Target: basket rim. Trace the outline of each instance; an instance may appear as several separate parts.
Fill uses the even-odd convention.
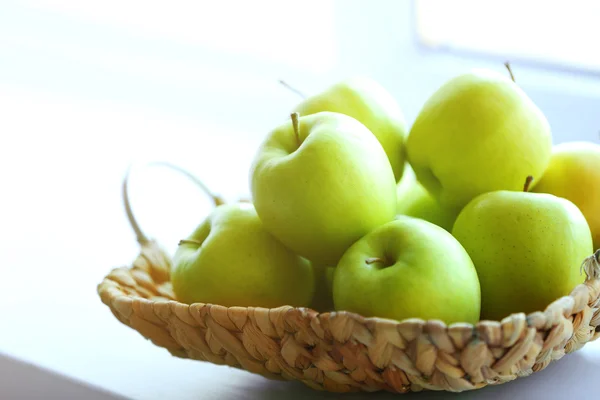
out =
[[[169,277],[171,259],[154,240],[150,240],[141,246],[141,251],[131,265],[112,269],[97,287],[101,300],[121,323],[135,330],[155,345],[167,349],[173,356],[205,361],[218,365],[227,364],[271,379],[300,380],[314,389],[338,392],[384,390],[399,393],[433,390],[460,392],[503,383],[540,371],[552,362],[600,337],[600,275],[592,275],[570,293],[549,304],[544,311],[511,314],[500,321],[480,320],[475,323],[455,322],[448,325],[441,320],[412,318],[397,320],[378,317],[367,317],[348,311],[334,311],[320,312],[309,307],[280,306],[275,308],[227,306],[209,303],[182,303],[175,299]],[[358,368],[358,376],[348,369]]]
[[[402,320],[378,317],[366,317],[354,312],[339,310],[320,312],[309,307],[297,307],[286,305],[273,308],[233,306],[229,307],[216,304],[199,302],[190,304],[179,302],[173,294],[172,299],[162,300],[150,300],[140,297],[128,296],[132,298],[155,302],[176,302],[179,306],[194,307],[221,307],[227,309],[238,310],[244,308],[271,312],[275,310],[290,309],[295,309],[305,314],[327,316],[345,315],[363,323],[394,324],[417,324],[429,326],[434,325],[438,327],[470,327],[474,329],[482,325],[498,324],[507,321],[524,319],[528,326],[547,327],[559,322],[559,316],[567,317],[572,314],[580,311],[593,299],[597,300],[600,296],[600,248],[584,260],[580,267],[580,274],[585,271],[586,277],[584,282],[576,286],[569,294],[556,299],[544,309],[528,313],[522,312],[512,313],[506,316],[501,320],[479,320],[475,323],[465,322],[456,322],[448,324],[438,319],[407,318]],[[183,175],[200,188],[216,207],[225,203],[224,199],[210,190],[201,180],[185,169],[169,162],[155,161],[139,165],[132,164],[126,171],[122,181],[122,189],[121,194],[126,216],[141,248],[141,255],[151,259],[160,253],[160,258],[169,265],[169,271],[161,271],[161,281],[167,280],[170,273],[171,258],[155,239],[148,236],[141,228],[133,213],[129,197],[129,183],[131,172],[136,167],[147,167],[154,166],[165,167]],[[106,293],[106,286],[113,287],[108,282],[112,273],[116,270],[130,267],[121,267],[112,270],[97,287],[97,292],[103,297],[103,301],[110,306],[110,302],[104,301]],[[124,294],[115,294],[111,292],[109,297],[129,297]]]
[[[302,307],[286,305],[270,308],[255,306],[228,306],[207,302],[186,303],[178,301],[175,297],[152,299],[126,294],[121,290],[117,293],[110,289],[114,287],[115,280],[122,270],[132,270],[137,269],[135,265],[113,268],[102,280],[97,287],[98,294],[117,301],[129,301],[124,299],[153,303],[167,303],[188,308],[215,307],[227,310],[238,311],[244,309],[266,312],[278,312],[296,310],[311,318],[326,316],[330,318],[343,315],[365,324],[420,325],[425,326],[434,326],[438,329],[461,328],[475,329],[496,324],[501,324],[510,320],[522,320],[526,325],[538,328],[548,328],[556,324],[561,317],[566,318],[581,311],[586,305],[595,300],[600,300],[600,249],[593,254],[587,257],[582,264],[581,271],[586,273],[586,280],[573,288],[569,294],[558,298],[551,302],[545,309],[531,312],[517,312],[509,314],[500,320],[480,319],[476,323],[464,322],[455,322],[448,324],[440,319],[407,318],[399,320],[374,316],[368,317],[354,312],[343,310],[334,310],[322,312],[308,306]],[[148,259],[149,253],[159,252],[170,261],[169,257],[156,240],[150,239],[141,244],[142,249],[140,255]],[[106,302],[102,299],[108,306],[112,301]]]
[[[141,249],[131,264],[112,269],[96,287],[102,301],[119,321],[177,357],[196,359],[239,368],[274,379],[300,380],[314,389],[337,392],[385,390],[398,393],[414,392],[426,389],[460,392],[503,383],[542,370],[550,363],[600,337],[600,249],[585,259],[580,266],[580,275],[585,271],[586,279],[571,290],[569,294],[556,299],[540,311],[512,313],[501,320],[480,319],[476,322],[455,322],[448,324],[439,319],[408,318],[401,320],[373,316],[367,317],[351,311],[337,310],[321,312],[310,307],[279,306],[274,308],[231,306],[199,302],[187,304],[177,300],[171,284],[172,258],[155,239],[148,237],[140,228],[130,207],[127,190],[129,169],[123,181],[122,191],[126,214]],[[153,163],[175,169],[192,179],[217,206],[225,202],[187,171],[166,163]]]

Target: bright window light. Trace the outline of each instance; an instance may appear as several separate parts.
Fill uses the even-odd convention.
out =
[[[313,70],[326,70],[335,64],[336,58],[336,44],[334,20],[334,0],[306,0],[301,3],[273,0],[256,0],[252,1],[236,0],[205,1],[189,0],[154,1],[138,0],[105,0],[97,2],[74,0],[23,0],[21,3],[33,8],[67,15],[77,20],[108,27],[124,29],[133,35],[153,40],[170,40],[189,45],[201,46],[213,50],[250,56],[272,62],[277,62]],[[310,48],[310,57],[301,56],[305,48]]]
[[[509,58],[513,60],[521,59],[566,68],[596,72],[600,71],[600,53],[599,49],[600,31],[600,2],[593,0],[552,1],[536,0],[521,1],[517,0],[490,0],[486,1],[470,0],[415,0],[418,36],[421,43],[432,48],[465,51]]]

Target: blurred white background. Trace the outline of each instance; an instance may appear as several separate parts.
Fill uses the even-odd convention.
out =
[[[0,267],[0,351],[137,398],[145,395],[131,380],[137,377],[152,386],[169,366],[181,366],[115,320],[96,295],[96,285],[111,268],[131,261],[138,249],[125,218],[120,197],[120,182],[129,164],[159,159],[184,166],[229,200],[248,195],[248,167],[259,142],[274,125],[283,120],[299,98],[277,82],[282,78],[308,95],[352,74],[367,74],[381,82],[394,95],[411,124],[427,97],[449,78],[477,66],[503,70],[503,62],[510,59],[517,81],[548,116],[556,142],[579,139],[597,141],[600,128],[600,54],[596,48],[600,32],[600,6],[593,0],[562,2],[499,0],[486,1],[387,0],[223,1],[149,1],[5,0],[0,3]],[[169,250],[203,218],[210,206],[201,193],[176,174],[152,168],[134,173],[132,203],[143,227]],[[131,355],[147,361],[132,373],[122,358]]]

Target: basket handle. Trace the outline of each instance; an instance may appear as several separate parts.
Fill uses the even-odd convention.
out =
[[[130,165],[127,170],[123,179],[122,186],[122,198],[127,218],[135,234],[138,243],[142,246],[146,245],[151,241],[141,228],[133,213],[130,201],[128,188],[131,171],[134,166]],[[201,188],[204,193],[213,201],[215,207],[224,204],[225,202],[223,198],[213,193],[202,181],[192,174],[179,166],[166,162],[158,161],[145,163],[143,167],[156,166],[160,166],[169,168],[178,172],[190,179],[194,183]]]
[[[597,279],[595,278],[600,278],[600,249],[597,249],[594,254],[586,258],[583,262],[580,267],[580,273],[585,272],[588,280]]]

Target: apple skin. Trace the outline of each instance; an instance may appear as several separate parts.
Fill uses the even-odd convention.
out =
[[[446,231],[451,232],[455,220],[458,214],[455,210],[442,208],[436,200],[418,181],[415,174],[409,164],[405,168],[403,177],[397,186],[397,214],[409,216],[422,219],[444,228]]]
[[[189,304],[198,302],[216,304],[229,307],[234,306],[246,306],[273,308],[285,305],[294,306],[308,306],[312,298],[314,290],[314,273],[309,262],[293,253],[265,230],[252,204],[245,203],[219,205],[197,228],[187,239],[201,244],[182,241],[174,254],[171,280],[176,297],[180,301]]]
[[[593,253],[591,234],[584,216],[574,204],[567,200],[551,195],[526,192],[498,191],[480,195],[470,202],[460,213],[454,225],[453,234],[468,252],[476,267],[481,285],[482,301],[482,319],[500,320],[513,313],[543,311],[551,302],[570,293],[575,286],[583,282],[584,278],[580,273],[580,267],[585,258]]]
[[[548,122],[542,112],[519,86],[505,76],[491,70],[477,69],[449,80],[436,91],[425,103],[411,129],[406,143],[408,159],[422,185],[439,201],[442,207],[458,211],[479,194],[499,190],[522,190],[526,176],[541,177],[549,163],[552,145],[551,131]]]
[[[408,130],[404,115],[396,101],[393,97],[383,86],[373,79],[363,76],[355,76],[338,82],[321,92],[306,99],[296,106],[293,111],[297,112],[301,115],[309,115],[324,111],[337,112],[353,117],[366,126],[375,136],[382,146],[386,153],[397,181],[402,177],[406,159],[404,146]]]
[[[320,312],[329,312],[334,310],[332,289],[333,283],[333,275],[335,271],[335,266],[330,266],[314,265],[313,263],[313,268],[315,276],[315,292],[310,308]]]
[[[600,145],[594,143],[578,141],[562,143],[554,146],[550,163],[544,174],[532,191],[540,193],[549,193],[570,200],[582,211],[590,227],[592,234],[594,249],[600,249]]]
[[[354,118],[338,113],[322,112],[299,118],[299,130],[297,139],[291,122],[286,122],[272,131],[265,140],[256,154],[251,170],[251,191],[256,210],[266,229],[294,252],[318,264],[325,265],[336,265],[342,255],[349,246],[374,228],[394,219],[396,206],[396,184],[390,164],[382,147],[368,129]]]
[[[403,216],[374,230],[358,241],[345,253],[334,272],[333,293],[335,308],[361,314],[366,317],[376,317],[400,320],[414,318],[442,320],[448,324],[456,322],[477,323],[480,313],[480,287],[475,268],[467,253],[455,238],[442,228],[423,220]],[[385,263],[367,261],[374,258],[383,258]]]

